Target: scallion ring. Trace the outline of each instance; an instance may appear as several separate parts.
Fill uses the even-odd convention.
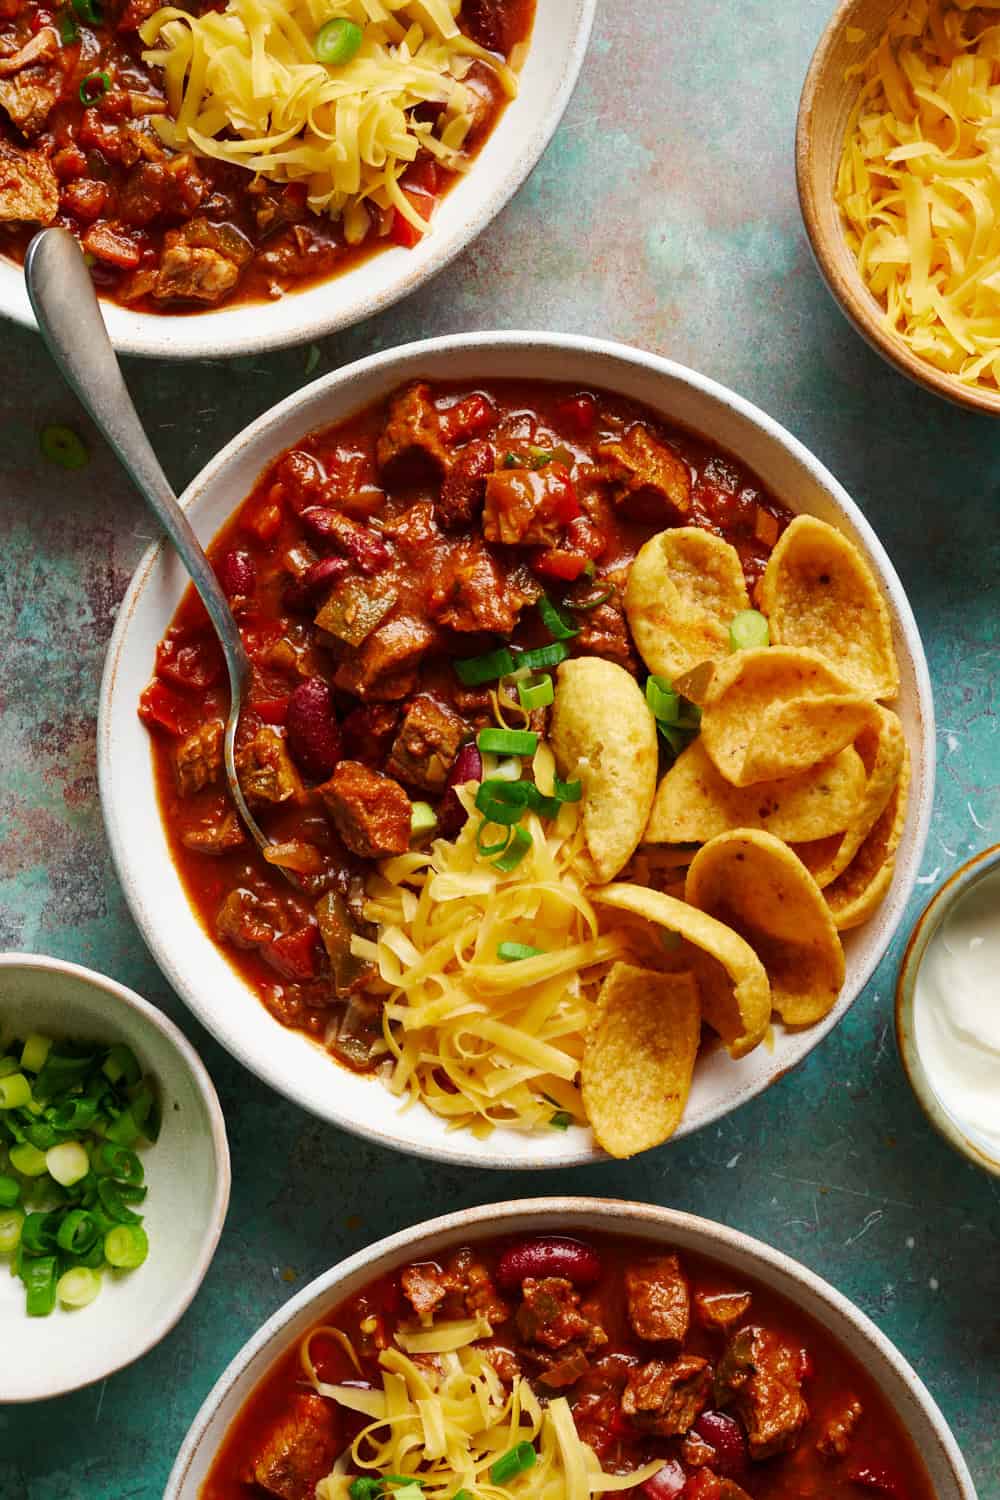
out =
[[[496,952],[498,959],[502,962],[517,962],[543,955],[545,950],[533,946],[510,941],[498,943]]]
[[[768,647],[770,643],[769,625],[765,616],[756,610],[751,609],[738,612],[731,621],[729,633],[730,650],[734,652],[742,650]]]
[[[504,825],[500,825],[484,817],[477,832],[477,848],[480,854],[488,858],[506,851],[512,839],[512,829]],[[503,834],[502,840],[490,843],[483,841],[487,837],[486,830],[492,828],[500,828]]]
[[[314,45],[314,52],[318,61],[329,66],[344,66],[354,58],[362,45],[363,37],[363,27],[348,19],[339,17],[326,22],[317,33]]]
[[[477,657],[460,659],[453,663],[456,673],[463,684],[467,686],[477,686],[492,681],[498,680],[514,671],[516,665],[513,654],[505,647]]]
[[[513,829],[513,835],[503,853],[494,860],[495,867],[503,873],[509,873],[519,865],[531,847],[533,842],[532,836],[529,830],[519,825]]]
[[[545,626],[554,640],[568,640],[579,634],[580,629],[559,606],[552,602],[544,592],[537,601],[537,608]]]
[[[81,103],[86,107],[96,104],[111,88],[111,77],[107,71],[99,70],[86,76],[79,85],[78,94]],[[78,467],[78,464],[70,467]]]
[[[494,728],[480,730],[476,740],[477,747],[481,753],[493,753],[505,755],[533,756],[538,748],[539,736],[534,731],[523,731]]]
[[[529,681],[518,680],[517,685],[518,697],[522,708],[527,712],[546,707],[552,704],[554,700],[554,687],[551,677],[546,676],[534,681]]]
[[[520,652],[515,661],[512,659],[511,671],[515,666],[537,670],[557,666],[569,657],[569,647],[562,641],[556,641],[548,645]]]

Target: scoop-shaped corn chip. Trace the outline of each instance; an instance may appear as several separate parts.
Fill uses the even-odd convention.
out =
[[[848,866],[823,892],[837,928],[842,931],[861,925],[872,915],[887,894],[894,874],[895,856],[905,825],[908,804],[910,769],[908,753],[904,753],[904,761],[899,778],[883,810]]]
[[[587,1034],[581,1069],[582,1101],[598,1144],[611,1155],[622,1159],[661,1144],[673,1134],[681,1120],[689,1092],[700,1038],[700,1009],[697,984],[689,973],[668,973],[615,962],[601,988],[593,1020]]]
[[[821,888],[829,886],[850,864],[885,808],[899,779],[907,752],[901,722],[893,711],[879,707],[877,721],[862,732],[854,745],[866,769],[865,789],[854,815],[843,835],[819,838],[812,842],[801,842],[792,836],[788,841],[795,844],[797,853]]]
[[[787,842],[822,839],[848,828],[856,816],[866,785],[865,767],[855,748],[848,746],[832,759],[783,780],[758,783],[748,788],[734,787],[717,771],[699,738],[684,750],[660,782],[644,837],[646,843],[703,843],[725,831],[738,828],[764,828]]]
[[[568,660],[559,667],[549,739],[562,777],[581,780],[583,787],[582,820],[587,847],[598,884],[611,880],[631,857],[645,828],[655,792],[658,758],[655,723],[639,687],[626,669],[595,656]]]
[[[734,548],[716,535],[697,527],[682,527],[658,533],[643,545],[632,564],[625,593],[625,611],[636,646],[648,669],[672,680],[703,661],[725,656],[729,651],[728,628],[734,615],[750,606],[740,559]]]
[[[893,645],[890,616],[872,569],[860,549],[837,529],[815,517],[801,515],[790,524],[772,551],[759,591],[760,608],[768,617],[772,642],[815,649],[828,659],[855,690],[873,698],[893,698],[899,690],[899,670]]]
[[[639,917],[660,928],[675,933],[704,956],[705,964],[692,963],[702,989],[702,1016],[720,1036],[734,1059],[745,1056],[764,1039],[770,1022],[771,998],[766,970],[749,944],[728,926],[682,900],[647,887],[620,882],[588,893],[593,901]]]
[[[720,835],[705,845],[692,862],[686,881],[686,900],[737,931],[757,953],[769,977],[773,1006],[789,1025],[810,1024],[822,1018],[834,1004],[844,980],[845,962],[841,942],[822,892],[791,848],[769,833],[756,830],[739,830]]]
[[[863,728],[877,721],[877,705],[856,692],[814,651],[785,646],[739,651],[716,667],[702,712],[701,736],[706,753],[726,780],[738,788],[791,776],[831,758],[854,741]]]

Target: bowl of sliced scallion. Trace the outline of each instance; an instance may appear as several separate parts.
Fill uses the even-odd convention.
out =
[[[0,954],[0,1344],[9,1353],[0,1376],[0,1403],[53,1397],[102,1378],[144,1354],[168,1332],[192,1300],[214,1254],[228,1205],[230,1170],[224,1122],[213,1084],[189,1042],[159,1010],[117,982],[73,964],[36,955]]]

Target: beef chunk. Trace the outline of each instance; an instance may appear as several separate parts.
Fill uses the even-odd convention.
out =
[[[332,1403],[317,1395],[304,1393],[294,1395],[286,1413],[279,1419],[243,1477],[245,1483],[255,1485],[278,1500],[314,1500],[316,1484],[331,1471],[339,1447],[336,1410]]]
[[[656,1260],[628,1268],[625,1274],[629,1319],[636,1336],[643,1340],[656,1341],[670,1340],[680,1342],[687,1336],[690,1319],[690,1296],[688,1282],[676,1255],[670,1254]]]
[[[748,1313],[753,1298],[749,1292],[739,1293],[707,1293],[697,1290],[694,1299],[699,1319],[705,1327],[727,1332]]]
[[[479,541],[467,541],[453,548],[429,586],[427,603],[429,611],[442,625],[460,632],[485,632],[508,635],[512,632],[524,600],[523,595],[511,584],[487,549]]]
[[[561,464],[553,462],[540,469],[518,468],[500,469],[486,478],[483,523],[483,532],[488,541],[514,545],[555,545],[560,539],[564,525],[579,513],[572,481],[566,468]]]
[[[756,1460],[765,1459],[793,1447],[809,1415],[800,1387],[798,1358],[773,1332],[760,1326],[740,1329],[729,1342],[716,1370],[715,1397],[719,1405],[734,1404],[746,1427],[750,1454]]]
[[[447,1295],[449,1289],[446,1276],[437,1265],[430,1263],[423,1263],[410,1266],[404,1269],[401,1275],[402,1290],[416,1313],[421,1317],[431,1315]]]
[[[377,447],[378,467],[391,482],[398,483],[440,478],[449,468],[449,455],[443,442],[440,427],[440,416],[433,403],[429,386],[418,382],[394,396],[390,404],[385,425],[379,436]]]
[[[195,218],[180,229],[168,231],[164,238],[164,249],[152,295],[159,300],[183,299],[214,303],[226,295],[237,284],[243,267],[252,255],[252,248],[239,232],[227,225],[217,225],[204,218]]]
[[[254,949],[274,940],[283,931],[284,923],[277,902],[266,901],[245,888],[236,888],[227,895],[215,918],[218,937],[242,949]]]
[[[342,840],[350,851],[364,858],[374,858],[402,853],[409,848],[411,828],[411,806],[409,797],[399,783],[356,761],[343,760],[338,765],[329,781],[318,788]]]
[[[398,701],[408,696],[416,685],[417,667],[438,636],[436,630],[424,620],[404,615],[389,620],[370,633],[359,650],[353,652],[339,664],[333,682],[338,689],[352,693],[366,701]]]
[[[526,1342],[559,1351],[571,1343],[579,1342],[588,1353],[607,1342],[607,1336],[602,1328],[580,1310],[580,1296],[569,1280],[558,1277],[546,1277],[539,1279],[528,1277],[522,1282],[522,1302],[515,1316],[519,1333]]]
[[[58,69],[50,66],[29,66],[0,79],[0,106],[23,135],[29,139],[42,131],[52,109],[59,99],[62,87],[62,75]]]
[[[345,757],[377,768],[384,764],[399,722],[400,710],[396,705],[387,703],[374,703],[351,710],[340,724]]]
[[[833,1459],[842,1458],[847,1454],[853,1433],[863,1414],[862,1404],[855,1398],[851,1397],[838,1412],[827,1420],[816,1443],[817,1451],[825,1457]]]
[[[53,27],[45,26],[40,29],[27,43],[12,53],[0,56],[0,77],[8,77],[30,66],[49,61],[57,55],[60,43],[58,35]]]
[[[203,826],[195,828],[187,828],[181,836],[181,841],[185,847],[206,855],[221,855],[245,844],[245,836],[236,814],[230,811],[206,821]]]
[[[204,724],[183,739],[174,754],[174,767],[178,790],[182,796],[192,795],[213,782],[221,774],[223,761],[223,726],[221,721],[214,720]]]
[[[303,791],[301,779],[289,756],[284,740],[273,727],[264,724],[256,732],[252,740],[237,753],[236,764],[240,785],[247,800],[251,804],[277,804],[300,798]]]
[[[487,476],[493,472],[496,466],[495,450],[490,442],[475,440],[460,450],[442,484],[437,509],[437,513],[442,526],[449,530],[456,530],[468,526],[483,509],[485,498]]]
[[[683,1354],[671,1363],[654,1360],[631,1373],[622,1399],[622,1412],[644,1430],[660,1436],[681,1436],[686,1434],[707,1404],[712,1387],[712,1371],[706,1360],[698,1356]]]
[[[449,1291],[449,1314],[472,1316],[481,1314],[495,1327],[510,1317],[510,1309],[498,1293],[489,1270],[476,1256],[473,1250],[466,1246],[459,1249],[450,1256],[445,1269],[445,1276]]]
[[[576,653],[601,657],[623,667],[635,676],[638,669],[637,658],[633,649],[624,613],[619,603],[611,600],[575,617],[581,629],[573,644]]]
[[[57,179],[47,159],[38,152],[21,150],[0,138],[0,221],[35,222],[44,225],[52,224],[58,210],[59,192]]]
[[[619,509],[631,518],[655,521],[667,514],[685,516],[690,510],[691,479],[687,466],[666,446],[654,438],[643,424],[635,423],[620,441],[601,444],[597,450],[606,467],[605,472],[612,484],[612,497]]]
[[[448,774],[467,730],[465,722],[451,709],[428,694],[421,694],[408,705],[386,768],[389,773],[406,783],[431,792],[443,790],[447,782]]]

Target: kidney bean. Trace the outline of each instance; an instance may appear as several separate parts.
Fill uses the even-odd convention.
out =
[[[374,574],[384,569],[390,563],[390,552],[385,542],[377,533],[330,507],[310,506],[300,514],[304,525],[317,540],[333,543],[365,574]]]
[[[460,832],[465,823],[467,815],[454,789],[470,781],[482,781],[483,765],[479,750],[474,743],[468,743],[460,749],[449,774],[446,789],[438,810],[439,826],[444,837],[454,837]]]
[[[687,1476],[679,1461],[675,1459],[668,1459],[659,1471],[639,1487],[639,1492],[649,1500],[674,1500],[681,1495],[687,1482]]]
[[[897,1473],[891,1469],[881,1464],[863,1464],[855,1466],[849,1470],[846,1476],[849,1482],[862,1488],[876,1491],[887,1496],[892,1500],[907,1500],[907,1492]]]
[[[562,1277],[578,1286],[587,1286],[597,1281],[601,1274],[601,1262],[596,1250],[582,1242],[567,1237],[547,1236],[520,1243],[507,1249],[501,1257],[497,1267],[496,1278],[500,1287],[509,1288],[517,1286],[526,1278]]]
[[[298,578],[292,580],[284,590],[283,601],[287,608],[310,613],[315,609],[317,598],[348,570],[349,564],[345,558],[338,556],[330,556],[314,563]]]
[[[746,1470],[748,1463],[747,1445],[743,1431],[736,1419],[728,1414],[713,1410],[709,1410],[700,1414],[693,1425],[693,1431],[714,1449],[716,1456],[711,1465],[722,1477],[736,1478]]]
[[[321,781],[330,776],[340,756],[340,735],[335,716],[332,691],[323,678],[313,677],[300,682],[290,695],[286,723],[287,739],[289,752],[298,765],[309,776]]]
[[[252,594],[256,583],[256,565],[251,554],[243,549],[234,549],[225,553],[218,563],[216,570],[219,581],[225,593],[230,597],[237,595],[248,596]]]

